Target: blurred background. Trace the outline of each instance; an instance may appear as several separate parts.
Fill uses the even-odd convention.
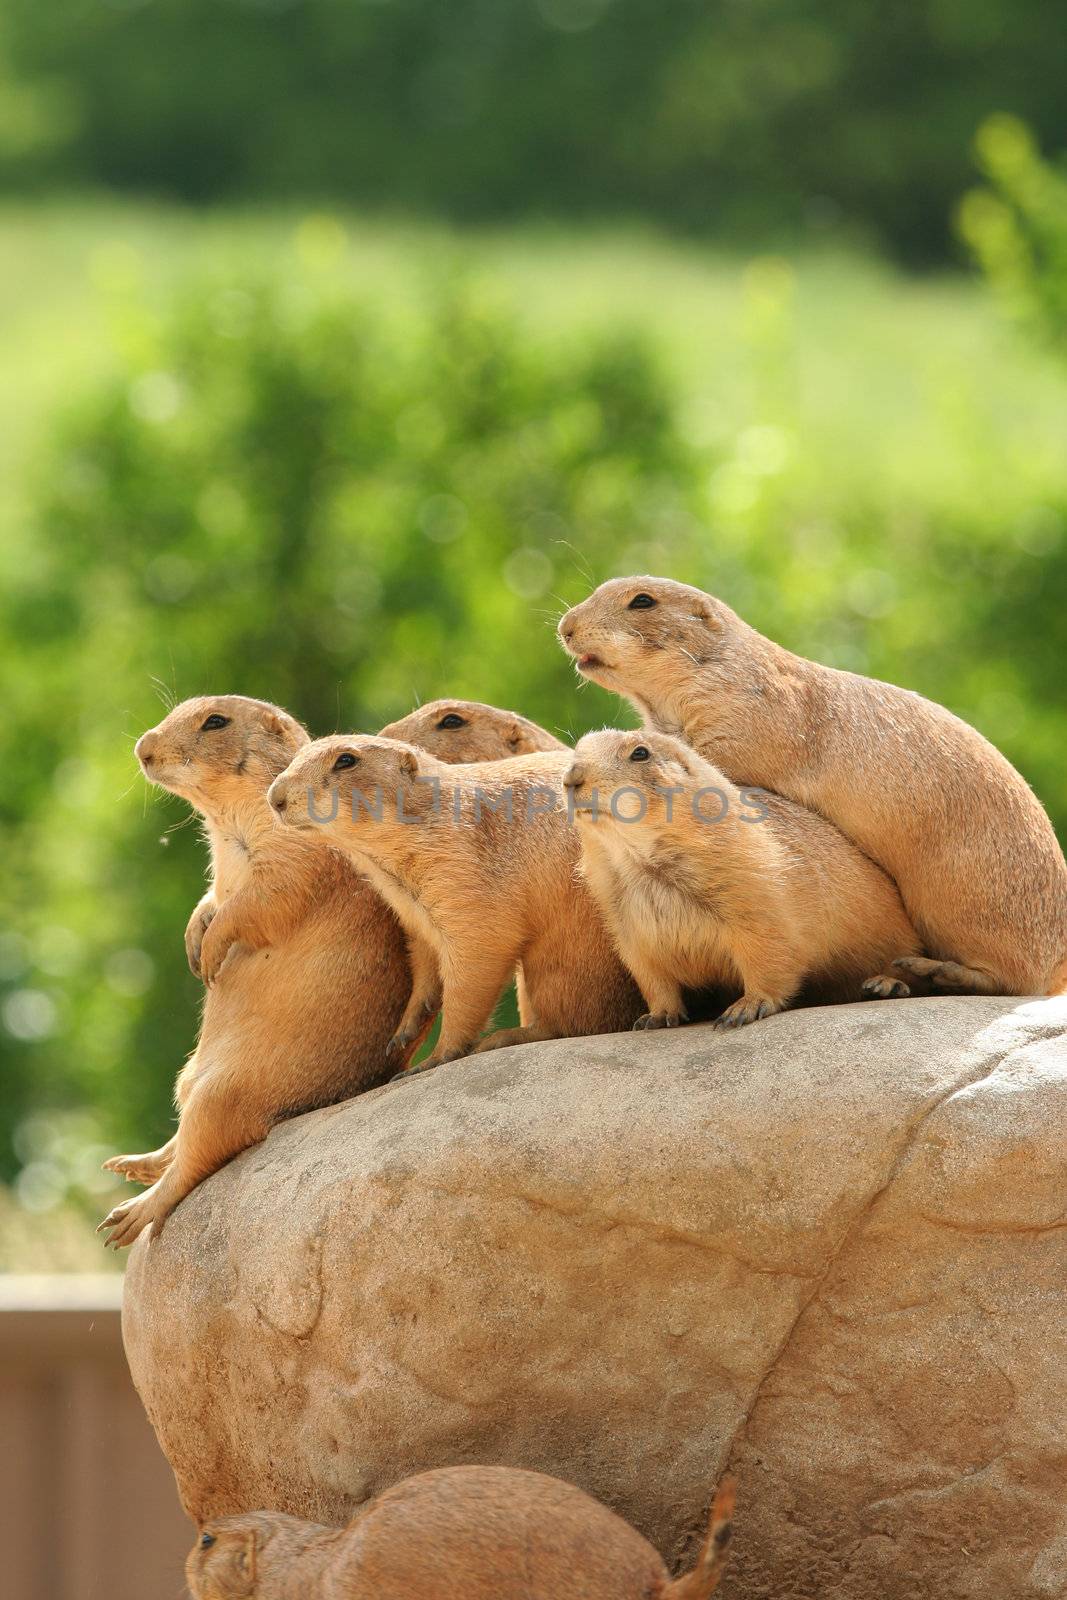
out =
[[[195,1040],[200,987],[186,969],[181,932],[203,885],[204,849],[182,803],[146,792],[131,747],[173,697],[233,690],[282,702],[318,732],[378,725],[446,692],[506,703],[566,736],[629,715],[594,687],[579,690],[551,635],[556,615],[609,574],[651,570],[702,584],[785,644],[829,663],[887,677],[944,701],[1004,748],[1067,828],[1063,652],[1067,595],[1067,193],[1062,63],[1038,0],[294,0],[0,0],[0,605],[2,612],[0,1039],[0,1270],[71,1272],[114,1267],[90,1227],[114,1197],[99,1161],[168,1136],[172,1079]]]

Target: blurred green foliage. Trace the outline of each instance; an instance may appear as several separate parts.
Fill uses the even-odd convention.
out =
[[[989,184],[967,193],[959,209],[959,228],[1001,299],[1007,313],[1040,338],[1050,339],[1067,359],[1067,167],[1055,167],[1043,159],[1031,130],[1016,118],[1001,113],[985,121],[976,138],[976,155]]]
[[[0,38],[40,147],[33,161],[19,129],[5,164],[9,181],[86,182],[195,200],[301,195],[464,218],[636,213],[732,237],[846,228],[866,231],[914,260],[945,254],[950,207],[968,181],[969,145],[978,122],[998,108],[1027,118],[1045,138],[1060,134],[1063,65],[1054,43],[1055,21],[1041,0],[654,0],[48,0],[0,0]]]
[[[891,678],[946,702],[1004,747],[1067,828],[1062,668],[1067,588],[1067,380],[1041,352],[1012,344],[975,290],[957,283],[905,281],[859,261],[760,256],[738,264],[632,236],[494,235],[458,243],[434,231],[384,234],[317,214],[298,222],[210,221],[226,248],[204,262],[195,256],[199,224],[172,214],[70,219],[66,212],[0,228],[27,304],[55,298],[48,270],[27,271],[44,227],[88,263],[109,305],[111,355],[68,394],[64,373],[83,369],[82,345],[62,341],[92,315],[93,297],[63,302],[55,345],[42,342],[35,310],[22,361],[52,374],[43,438],[0,557],[6,717],[0,730],[0,821],[5,847],[0,946],[0,1167],[32,1209],[95,1190],[98,1159],[117,1147],[145,1148],[167,1133],[172,1077],[194,1039],[200,987],[185,969],[181,929],[203,885],[204,851],[180,801],[150,796],[131,759],[133,737],[163,714],[158,698],[232,689],[285,703],[316,731],[377,727],[423,698],[451,692],[513,705],[567,737],[630,714],[598,690],[578,687],[550,632],[557,613],[613,572],[662,571],[710,588],[783,643],[828,662]],[[151,288],[126,237],[131,233],[168,268]],[[19,316],[0,302],[0,332],[17,352]]]
[[[1001,113],[987,120],[979,130],[975,150],[988,185],[971,191],[961,203],[958,219],[961,230],[1009,317],[1019,324],[1042,348],[1050,348],[1067,364],[1067,169],[1044,161],[1031,131],[1016,118]],[[1005,574],[999,594],[987,597],[975,623],[981,629],[997,627],[1001,639],[1023,670],[1019,675],[1021,691],[1030,697],[1040,692],[1040,684],[1062,680],[1067,628],[1067,562],[1061,558],[1028,567],[1024,564]],[[1065,451],[1067,455],[1067,409],[1063,417]],[[1040,545],[1043,541],[1040,521],[1035,527]]]

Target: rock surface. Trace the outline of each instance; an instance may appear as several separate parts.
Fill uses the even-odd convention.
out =
[[[676,1563],[687,1551],[724,1466],[738,1475],[737,1544],[723,1600],[1057,1600],[1067,1589],[1067,1002],[939,998],[784,1013],[725,1038],[703,1028],[558,1042],[490,1053],[284,1124],[191,1195],[156,1242],[135,1245],[127,1272],[124,1323],[130,1367],[194,1519],[262,1506],[339,1524],[366,1498],[413,1471],[463,1461],[520,1465],[564,1476],[614,1506]]]

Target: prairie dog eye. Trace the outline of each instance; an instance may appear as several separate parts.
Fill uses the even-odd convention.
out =
[[[631,753],[629,759],[632,761],[646,761],[651,759],[651,753],[648,748],[642,745],[638,745]]]
[[[201,726],[201,731],[213,731],[221,729],[230,724],[231,718],[216,713],[208,716]]]
[[[463,727],[467,725],[467,720],[456,713],[449,713],[440,719],[436,726],[439,729],[453,729]]]
[[[332,771],[340,771],[351,768],[358,764],[358,757],[351,752],[342,752],[334,762]]]
[[[199,1542],[202,1549],[207,1549],[212,1547],[216,1541],[216,1536],[208,1532],[204,1532],[201,1537]]]
[[[646,593],[642,592],[633,597],[629,603],[628,608],[632,610],[639,609],[648,609],[654,607],[657,603],[654,597]]]

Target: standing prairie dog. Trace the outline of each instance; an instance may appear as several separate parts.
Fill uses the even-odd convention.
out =
[[[603,730],[581,738],[565,778],[582,838],[583,872],[624,961],[644,993],[649,1010],[637,1026],[670,1027],[687,1020],[681,989],[724,983],[743,991],[714,1024],[723,1028],[740,1026],[781,1010],[805,987],[812,999],[845,1000],[906,994],[906,986],[886,970],[895,959],[921,950],[892,881],[826,820],[773,793],[735,788],[719,771],[676,738],[647,731]]]
[[[384,1080],[397,1065],[387,1052],[408,995],[410,980],[402,932],[395,918],[343,854],[278,826],[266,798],[267,787],[309,738],[304,729],[282,709],[253,699],[230,695],[186,700],[137,742],[136,753],[147,779],[189,801],[204,818],[211,851],[212,885],[191,916],[185,939],[191,965],[208,983],[199,1042],[176,1084],[179,1130],[162,1148],[146,1154],[111,1158],[105,1167],[153,1187],[114,1209],[101,1225],[116,1248],[130,1244],[149,1223],[155,1236],[172,1210],[191,1189],[289,1114],[339,1100]]]
[[[467,1466],[437,1469],[408,1478],[369,1502],[344,1529],[328,1528],[281,1514],[261,1511],[215,1519],[204,1525],[185,1565],[192,1600],[707,1600],[719,1582],[731,1538],[735,1488],[725,1479],[714,1498],[706,1538],[691,1572],[672,1582],[659,1554],[631,1525],[580,1489],[545,1474],[504,1467]]]
[[[637,990],[617,957],[595,905],[576,875],[579,842],[566,817],[562,780],[572,752],[542,752],[495,762],[449,765],[400,741],[351,735],[326,738],[304,747],[269,792],[270,805],[293,830],[344,849],[397,914],[408,936],[414,979],[408,1013],[400,1031],[441,1002],[443,1011],[439,1042],[425,1068],[471,1053],[513,971],[518,967],[531,1019],[526,1026],[495,1032],[481,1048],[627,1029],[642,1011]]]
[[[647,722],[660,731],[681,736],[736,783],[759,785],[819,812],[892,876],[927,955],[902,957],[898,970],[945,988],[984,993],[1047,993],[1067,974],[1067,866],[1046,813],[1022,777],[978,732],[942,707],[901,688],[805,660],[758,634],[719,600],[684,584],[651,576],[609,580],[560,620],[559,635],[583,676],[628,697]]]
[[[567,748],[562,741],[520,714],[478,702],[442,699],[427,703],[403,718],[381,729],[379,736],[412,744],[448,763],[470,763]]]

